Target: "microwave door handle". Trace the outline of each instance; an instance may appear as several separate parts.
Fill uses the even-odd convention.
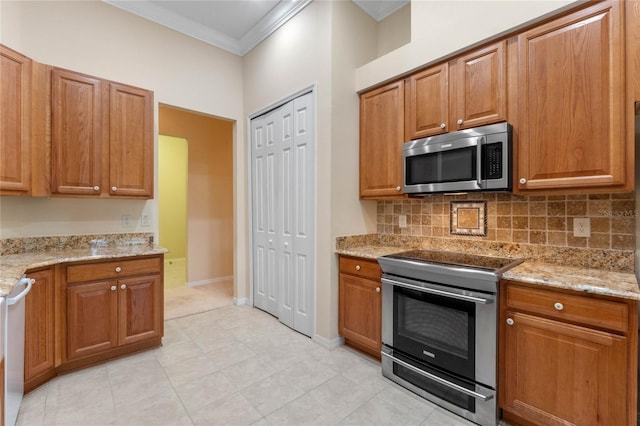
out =
[[[478,137],[477,142],[477,177],[477,183],[478,187],[482,188],[483,187],[482,176],[482,146],[484,143],[484,137]]]

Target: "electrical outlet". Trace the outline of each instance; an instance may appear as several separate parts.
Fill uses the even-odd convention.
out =
[[[573,221],[574,237],[591,237],[590,222],[590,218],[574,218]]]
[[[131,224],[131,215],[129,214],[122,214],[121,217],[121,226],[124,227],[129,227]]]
[[[151,216],[148,214],[143,214],[141,217],[141,226],[143,227],[147,227],[151,226]]]
[[[398,224],[400,228],[406,228],[407,226],[407,219],[406,215],[399,215]]]

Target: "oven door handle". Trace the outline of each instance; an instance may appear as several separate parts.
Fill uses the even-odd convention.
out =
[[[485,401],[493,399],[494,395],[484,395],[470,390],[430,373],[424,371],[410,364],[382,351],[382,356],[389,358],[393,362],[398,364],[426,378],[471,397]]]
[[[396,286],[404,287],[410,289],[418,291],[432,294],[461,300],[475,303],[480,304],[490,304],[494,302],[494,301],[490,299],[486,299],[473,296],[464,295],[431,288],[419,286],[414,285],[398,281],[387,279],[389,278],[382,278],[381,282],[388,284]]]

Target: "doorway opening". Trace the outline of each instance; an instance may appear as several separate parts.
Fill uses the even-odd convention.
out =
[[[165,320],[193,314],[232,304],[233,297],[234,223],[233,200],[233,138],[235,122],[163,104],[159,105],[158,181],[159,243],[170,250],[165,256]]]

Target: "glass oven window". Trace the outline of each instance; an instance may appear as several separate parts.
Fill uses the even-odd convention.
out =
[[[451,182],[475,180],[477,176],[476,167],[477,164],[476,159],[477,147],[467,147],[458,149],[425,154],[408,157],[406,159],[406,185],[413,185]]]
[[[394,287],[394,348],[398,350],[409,354],[425,362],[442,368],[473,380],[475,376],[475,313],[476,305],[472,303],[403,288]]]

